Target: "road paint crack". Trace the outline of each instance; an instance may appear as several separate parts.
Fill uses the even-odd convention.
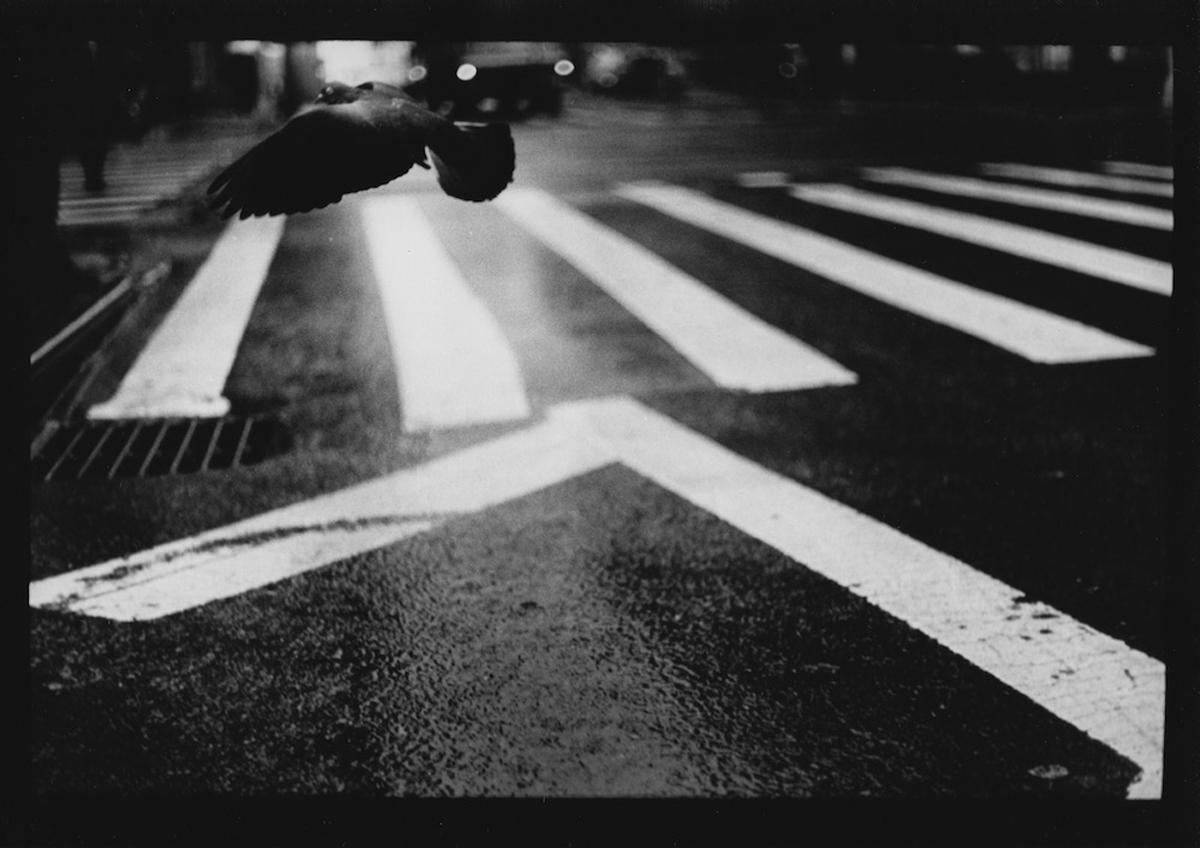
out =
[[[1128,759],[1142,771],[1128,793],[1135,798],[1161,798],[1165,700],[1165,664],[803,484],[765,468],[627,397],[570,402],[553,408],[543,422],[437,460],[152,551],[30,584],[31,604],[124,621],[152,619],[203,605],[394,543],[434,526],[446,516],[472,514],[617,462],[882,609]],[[127,573],[145,576],[156,562],[192,564],[136,585],[121,584],[104,596],[63,599],[86,588],[97,574],[143,562],[148,565]],[[397,509],[393,515],[380,517],[381,502]],[[1058,619],[1053,630],[1040,624],[1048,618]]]

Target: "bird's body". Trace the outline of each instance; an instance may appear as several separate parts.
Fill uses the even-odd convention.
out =
[[[297,115],[219,174],[209,188],[210,204],[226,218],[305,212],[337,202],[343,195],[382,185],[407,173],[414,165],[429,169],[426,150],[431,154],[441,187],[449,195],[469,201],[491,200],[511,182],[516,158],[508,125],[455,123],[421,106],[393,85],[368,83],[353,87],[334,82],[324,88],[313,107]]]

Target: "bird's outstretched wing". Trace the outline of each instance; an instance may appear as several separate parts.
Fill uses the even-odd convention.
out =
[[[414,129],[412,133],[382,131],[362,103],[323,105],[297,116],[254,147],[217,176],[209,188],[209,203],[225,218],[305,212],[337,202],[345,194],[382,185],[406,173],[415,162],[424,162],[424,134]]]

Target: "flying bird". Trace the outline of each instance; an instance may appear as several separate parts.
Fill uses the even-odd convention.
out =
[[[383,185],[407,173],[415,165],[429,170],[428,150],[440,187],[450,196],[469,201],[487,201],[497,196],[512,180],[516,156],[508,125],[454,122],[423,107],[397,87],[379,82],[366,82],[354,87],[333,82],[323,88],[312,107],[291,118],[285,125],[249,150],[214,179],[208,190],[210,207],[220,211],[222,218],[285,214],[310,211],[339,201],[343,195]]]

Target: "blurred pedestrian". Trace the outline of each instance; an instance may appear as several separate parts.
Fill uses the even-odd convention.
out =
[[[29,281],[20,291],[29,298],[30,311],[63,308],[77,295],[98,289],[102,281],[76,266],[58,232],[59,168],[62,157],[74,153],[84,159],[92,189],[103,187],[103,166],[111,129],[111,112],[105,117],[101,81],[95,74],[95,56],[87,43],[30,38],[14,42],[8,52],[10,89],[16,100],[15,120],[4,122],[5,147],[10,151],[4,158],[12,193],[12,245],[4,259],[15,266],[6,279]]]
[[[78,156],[85,175],[85,188],[90,192],[102,192],[106,187],[104,169],[108,151],[117,130],[118,97],[103,48],[94,41],[81,45],[74,45],[68,52],[64,75],[76,92],[76,107],[70,114],[74,151]]]

